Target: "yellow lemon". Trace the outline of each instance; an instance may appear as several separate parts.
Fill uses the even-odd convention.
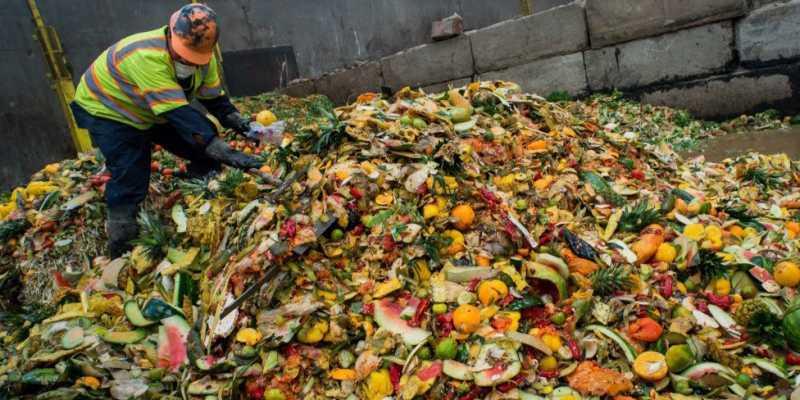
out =
[[[773,274],[776,282],[780,285],[786,287],[794,287],[800,284],[800,268],[796,263],[789,261],[782,261],[775,266]]]
[[[267,126],[277,121],[277,116],[269,110],[263,110],[257,114],[256,119],[257,122],[262,125]]]

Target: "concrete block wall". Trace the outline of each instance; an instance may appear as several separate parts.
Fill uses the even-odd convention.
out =
[[[794,114],[800,111],[800,25],[800,0],[584,0],[572,2],[553,1],[541,11],[468,32],[454,39],[421,45],[377,60],[368,67],[359,66],[352,70],[336,71],[315,81],[292,84],[284,91],[303,94],[318,91],[341,103],[352,100],[365,89],[376,91],[382,88],[398,90],[405,86],[421,87],[427,91],[436,91],[463,85],[472,80],[514,80],[526,90],[546,95],[554,91],[564,91],[578,96],[615,89],[645,102],[684,108],[701,117],[720,118],[771,108]]]

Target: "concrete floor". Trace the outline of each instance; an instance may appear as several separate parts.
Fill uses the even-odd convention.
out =
[[[794,160],[800,159],[800,126],[793,126],[787,129],[731,134],[710,139],[699,150],[690,152],[685,156],[695,156],[703,154],[708,161],[718,162],[724,159],[729,158],[752,151],[768,154],[786,153]]]

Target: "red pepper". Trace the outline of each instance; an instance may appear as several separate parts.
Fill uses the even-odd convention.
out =
[[[408,325],[412,327],[420,327],[422,319],[430,306],[431,302],[427,299],[422,299],[417,306],[414,316],[409,320]]]
[[[245,386],[245,391],[250,399],[263,399],[266,386],[267,382],[265,377],[259,376],[254,379],[247,380]]]
[[[631,177],[638,180],[643,181],[646,179],[646,175],[645,174],[642,170],[638,169],[635,169],[631,171]]]
[[[519,233],[515,225],[507,218],[509,217],[505,217],[504,220],[504,230],[512,239],[516,238],[519,234]]]
[[[362,307],[362,313],[365,315],[373,315],[374,313],[374,303],[370,303],[372,302],[365,304]]]
[[[786,356],[786,364],[791,365],[795,366],[800,365],[800,354],[790,351],[789,351]]]
[[[539,371],[539,376],[548,379],[556,378],[558,376],[559,372],[558,370],[553,370],[555,371]]]
[[[581,360],[582,358],[582,353],[580,348],[576,340],[572,338],[568,338],[570,339],[567,339],[567,345],[571,353],[573,359],[576,360]]]
[[[488,392],[489,388],[482,388],[477,386],[473,386],[468,393],[459,397],[459,400],[474,400],[480,398],[484,398]]]
[[[298,344],[294,343],[287,345],[284,349],[284,355],[285,357],[298,356],[300,355],[300,348]]]
[[[386,252],[390,252],[394,250],[397,246],[391,235],[386,235],[383,237],[382,244]]]
[[[661,284],[659,288],[659,291],[662,297],[667,298],[671,298],[673,294],[673,281],[672,277],[668,275],[664,275],[661,279]]]
[[[297,232],[297,224],[293,219],[289,219],[284,222],[281,226],[279,234],[281,238],[294,238]]]
[[[504,383],[497,386],[497,390],[502,393],[506,393],[519,386],[526,380],[523,374],[519,374],[513,378],[509,381]]]
[[[423,196],[428,193],[429,189],[426,183],[424,183],[418,187],[416,191],[417,194]]]
[[[395,393],[399,388],[399,383],[402,376],[402,366],[398,364],[392,363],[389,367],[390,380],[393,386]]]
[[[439,314],[441,315],[436,316],[436,325],[438,330],[441,337],[445,337],[450,335],[454,328],[452,317],[452,313]]]
[[[363,196],[363,192],[361,192],[361,190],[355,187],[350,187],[350,189],[349,191],[352,197],[353,196],[357,200],[362,198]]]
[[[351,230],[352,234],[357,236],[363,234],[365,227],[363,224],[358,224]]]
[[[711,292],[707,292],[706,297],[711,303],[720,307],[724,309],[729,309],[732,303],[731,296],[727,295],[721,296],[716,295]]]
[[[706,301],[702,300],[697,300],[695,304],[695,307],[700,311],[706,313],[708,313],[708,305]]]
[[[485,188],[480,188],[479,193],[482,198],[487,204],[491,209],[495,209],[500,202],[499,198],[492,192]]]
[[[57,286],[62,288],[66,288],[71,287],[71,286],[68,281],[64,278],[60,271],[55,271],[54,274],[55,281]]]

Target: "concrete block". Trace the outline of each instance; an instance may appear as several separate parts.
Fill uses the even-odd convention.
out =
[[[791,0],[751,0],[750,3],[750,8],[752,9],[756,9],[764,6],[769,4],[778,3],[785,3]]]
[[[733,61],[732,43],[733,39],[733,27],[730,21],[706,25],[651,38],[643,39],[597,50],[590,50],[585,53],[588,82],[592,90],[639,87],[659,82],[721,72]]]
[[[377,62],[367,62],[348,69],[336,71],[321,77],[315,82],[316,89],[318,93],[326,95],[337,105],[344,104],[354,100],[360,94],[366,92],[380,92],[380,88],[383,84],[381,74],[381,65]]]
[[[746,0],[590,0],[586,0],[586,11],[592,48],[598,48],[612,44],[655,35],[685,27],[723,20],[744,14],[747,8]]]
[[[448,39],[463,33],[464,29],[463,23],[463,19],[459,14],[454,14],[449,17],[432,22],[432,30],[431,37],[434,41],[438,41]]]
[[[553,8],[571,3],[576,0],[534,0],[533,2],[532,9],[533,13],[537,13]]]
[[[289,82],[286,87],[276,90],[280,93],[293,97],[304,97],[316,93],[316,88],[315,81],[308,79],[300,79]]]
[[[749,76],[737,74],[696,81],[680,87],[652,91],[641,96],[641,100],[646,103],[686,109],[696,116],[704,118],[725,118],[755,111],[769,106],[774,103],[792,99],[791,78],[784,74],[777,73],[763,76]]]
[[[472,42],[476,71],[480,73],[510,67],[554,55],[571,53],[585,49],[588,45],[584,10],[579,4],[573,3],[528,16],[502,22],[489,27],[467,33]]]
[[[800,37],[800,0],[794,0],[787,3],[778,3],[766,6],[754,11],[746,17],[737,23],[737,48],[740,58],[744,62],[765,62],[789,58],[800,57],[800,45],[797,44]]]
[[[579,52],[571,54],[544,59],[498,71],[489,72],[481,75],[481,80],[506,80],[518,83],[524,91],[546,96],[555,91],[565,91],[573,95],[581,94],[588,91],[588,87],[584,65],[583,53]]]
[[[438,93],[447,90],[451,88],[458,88],[466,85],[473,81],[471,77],[466,78],[450,80],[449,81],[426,86],[421,88],[427,93]]]
[[[393,55],[381,59],[380,63],[382,68],[385,85],[394,90],[407,86],[418,87],[446,81],[451,79],[469,76],[473,75],[473,59],[469,38],[465,36],[460,36],[449,40],[414,47]]]

